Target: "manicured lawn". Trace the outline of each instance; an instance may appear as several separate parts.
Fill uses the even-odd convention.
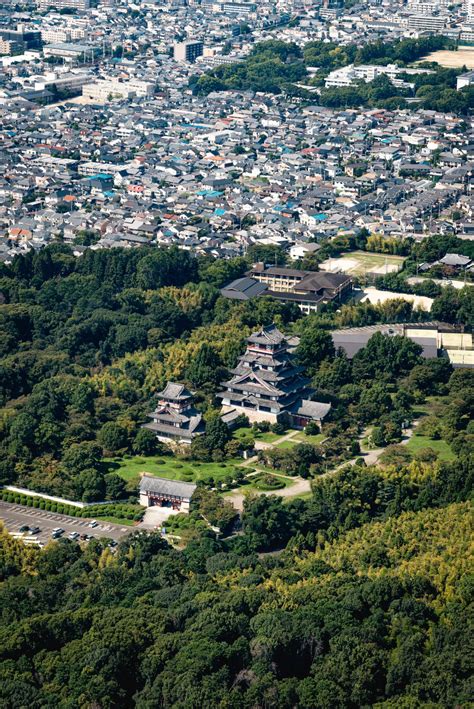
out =
[[[294,438],[292,439],[286,440],[276,445],[276,448],[281,449],[290,449],[302,442]]]
[[[312,445],[319,445],[328,437],[322,433],[315,435],[307,435],[303,432],[301,432],[291,440],[301,443],[308,443]]]
[[[268,470],[260,469],[269,477],[274,477],[278,479],[283,485],[285,489],[294,485],[296,481],[283,476],[279,475]],[[253,477],[258,477],[256,476],[250,476],[247,480],[248,482],[240,489],[243,491],[254,491],[260,493],[262,492],[262,488],[259,488],[257,484],[253,484],[252,481]],[[271,489],[266,491],[271,492]]]
[[[407,449],[413,454],[422,449],[427,448],[432,448],[437,453],[440,460],[450,461],[454,459],[455,456],[447,442],[443,440],[433,440],[426,436],[414,434],[407,444]]]
[[[175,480],[195,481],[212,476],[216,481],[234,473],[234,468],[242,463],[242,459],[233,459],[224,463],[204,463],[180,460],[170,456],[156,457],[135,456],[130,458],[110,459],[104,459],[109,472],[115,472],[125,480],[138,482],[141,473],[146,473],[160,477]]]
[[[277,434],[270,432],[263,433],[254,431],[250,428],[241,427],[235,430],[233,434],[234,438],[241,440],[242,438],[251,437],[256,440],[261,441],[267,443],[272,443],[288,433],[290,431],[286,431],[282,434]]]
[[[307,436],[303,435],[294,437],[281,442],[281,443],[276,444],[276,448],[281,449],[288,449],[292,448],[296,445],[302,444],[319,445],[327,437],[322,434]]]

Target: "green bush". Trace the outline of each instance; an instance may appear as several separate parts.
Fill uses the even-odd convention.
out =
[[[38,498],[34,498],[33,501],[33,507],[35,508],[39,508],[40,506],[40,500]]]
[[[46,509],[45,508],[45,502],[44,500],[40,500],[39,503],[39,508],[42,510]]]
[[[264,474],[263,475],[254,477],[253,482],[256,488],[263,491],[269,491],[281,489],[285,487],[285,483],[272,475]]]

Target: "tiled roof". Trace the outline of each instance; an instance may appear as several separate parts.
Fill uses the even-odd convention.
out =
[[[141,478],[139,488],[140,492],[174,496],[186,499],[190,499],[197,487],[195,484],[165,479],[152,476],[145,475]]]

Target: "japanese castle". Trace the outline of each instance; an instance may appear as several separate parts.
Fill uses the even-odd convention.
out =
[[[153,420],[143,427],[155,432],[159,440],[167,443],[190,444],[195,437],[204,433],[205,427],[201,413],[194,408],[194,394],[180,384],[168,382],[164,390],[157,394],[158,402],[156,409],[147,415]]]
[[[330,410],[330,404],[311,401],[312,390],[308,388],[309,380],[302,375],[303,368],[294,363],[289,342],[274,324],[253,333],[247,340],[247,348],[245,353],[239,360],[230,380],[222,383],[225,390],[216,395],[222,400],[222,415],[225,421],[229,421],[240,414],[244,414],[252,421],[269,421],[273,423],[286,418],[293,428],[303,428],[311,421],[320,422]]]

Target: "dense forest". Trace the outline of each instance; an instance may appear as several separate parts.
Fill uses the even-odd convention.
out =
[[[173,707],[181,709],[263,707],[320,709],[372,706],[388,708],[468,706],[472,698],[472,654],[468,653],[472,630],[472,587],[467,574],[472,511],[466,500],[472,487],[472,462],[465,457],[452,464],[420,464],[383,469],[345,468],[328,480],[315,482],[312,499],[285,505],[276,497],[249,500],[244,513],[244,534],[222,543],[205,533],[180,552],[168,547],[158,534],[129,536],[113,554],[105,541],[93,541],[84,549],[67,540],[51,543],[43,551],[32,550],[0,531],[0,602],[2,611],[0,633],[0,703],[8,709],[74,707],[128,708]],[[257,551],[287,546],[277,555]]]
[[[0,705],[8,709],[98,708],[254,709],[258,707],[322,709],[468,706],[471,698],[472,585],[469,581],[472,477],[474,372],[452,368],[447,359],[422,360],[419,346],[404,338],[376,333],[352,360],[335,350],[329,330],[336,327],[424,320],[442,312],[450,322],[472,323],[472,288],[454,293],[447,289],[435,297],[431,315],[395,298],[382,305],[341,303],[304,318],[298,309],[264,297],[245,303],[222,299],[218,288],[244,273],[255,259],[266,259],[265,247],[255,246],[246,257],[227,261],[199,257],[177,249],[90,251],[76,259],[68,246],[59,244],[19,257],[0,270],[0,395],[0,482],[13,481],[85,500],[132,498],[132,492],[118,475],[103,466],[104,457],[123,452],[168,455],[141,427],[156,392],[169,379],[181,380],[197,391],[197,403],[206,418],[206,432],[189,453],[202,461],[221,461],[236,455],[237,443],[218,417],[214,394],[241,352],[251,329],[274,322],[286,333],[301,338],[295,354],[322,400],[332,402],[332,417],[324,426],[325,441],[318,445],[302,442],[290,449],[263,451],[266,463],[286,474],[311,478],[311,491],[303,499],[248,495],[237,532],[234,509],[211,485],[197,488],[184,550],[173,549],[159,534],[132,533],[115,548],[98,538],[83,546],[64,539],[33,550],[0,530]],[[431,441],[445,440],[453,456],[445,462],[430,447],[411,452],[399,444],[403,429],[429,397],[431,403],[418,428]],[[387,447],[376,468],[357,458],[360,432],[369,425],[374,444]],[[409,248],[409,263],[439,257],[448,244],[435,236]],[[331,241],[322,251],[354,246]],[[219,538],[203,518],[222,529]]]
[[[376,306],[369,304],[330,306],[307,318],[296,308],[264,297],[248,303],[221,298],[218,287],[243,274],[253,259],[266,256],[261,251],[228,261],[196,257],[177,249],[146,248],[134,251],[88,251],[77,260],[67,246],[57,244],[41,251],[16,258],[10,267],[2,267],[0,287],[4,302],[0,309],[0,413],[0,482],[17,482],[31,488],[84,501],[124,499],[136,493],[136,487],[127,489],[123,479],[102,464],[103,457],[118,454],[166,454],[153,435],[141,428],[154,402],[154,395],[170,380],[183,381],[198,392],[198,405],[207,420],[207,432],[189,451],[195,460],[219,460],[235,457],[238,446],[218,417],[218,403],[213,397],[244,348],[246,338],[254,328],[276,322],[284,331],[302,338],[296,354],[322,399],[332,403],[334,415],[326,431],[329,440],[321,448],[303,444],[270,463],[293,474],[318,475],[322,459],[342,461],[357,451],[357,435],[366,424],[374,424],[379,444],[397,443],[401,439],[403,423],[412,419],[414,405],[429,394],[449,394],[452,371],[447,360],[422,362],[419,347],[404,339],[375,336],[352,362],[334,349],[328,329],[338,327],[428,319],[429,313],[413,310],[410,303],[395,299]],[[472,289],[451,293],[447,289],[435,299],[431,315],[453,322],[473,323]],[[459,421],[447,427],[445,435],[460,451],[466,444],[466,387],[458,407]]]
[[[433,69],[434,73],[408,77],[415,85],[413,90],[395,87],[386,76],[381,76],[368,83],[360,82],[349,87],[324,88],[324,80],[331,71],[352,64],[375,64],[380,65],[395,64],[403,68],[439,49],[454,48],[448,39],[440,36],[431,36],[417,39],[405,39],[391,43],[380,42],[368,43],[361,47],[356,44],[341,46],[334,42],[318,41],[309,42],[301,50],[296,44],[273,40],[257,43],[244,61],[237,63],[220,66],[205,74],[191,77],[190,84],[196,94],[206,95],[213,91],[234,90],[245,91],[249,90],[278,94],[282,93],[310,102],[316,102],[331,108],[353,108],[363,106],[392,109],[416,107],[425,109],[466,114],[474,107],[474,93],[472,86],[456,91],[456,77],[462,70],[446,69],[433,62],[424,63],[423,67]],[[305,89],[301,84],[321,89],[319,95]],[[307,70],[312,67],[318,67],[318,72],[310,79]],[[416,104],[406,101],[411,98],[417,98]]]

